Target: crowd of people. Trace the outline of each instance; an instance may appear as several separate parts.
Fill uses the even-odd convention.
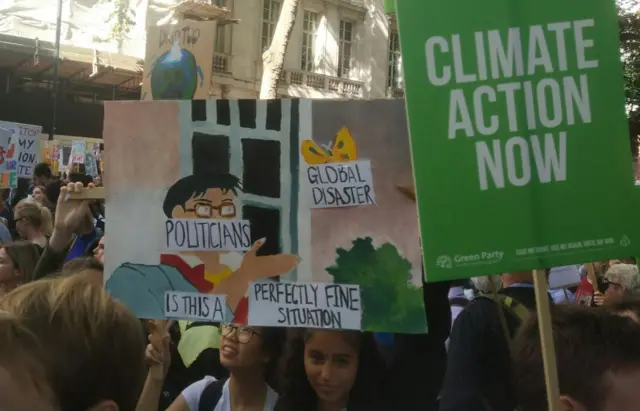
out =
[[[69,195],[100,183],[81,173],[71,173],[66,180],[55,178],[46,164],[37,165],[32,181],[21,180],[11,194],[5,193],[0,204],[0,411],[91,411],[335,411],[382,410],[469,411],[544,411],[548,409],[533,282],[531,272],[516,272],[464,281],[423,284],[427,335],[379,335],[366,332],[269,328],[233,324],[139,319],[102,289],[106,220],[102,201],[78,200]],[[634,296],[640,289],[640,281],[634,259],[593,263],[599,279],[563,293],[576,296],[552,305],[553,330],[563,411],[640,411],[640,301]]]

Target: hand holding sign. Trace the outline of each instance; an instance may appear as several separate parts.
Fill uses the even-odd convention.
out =
[[[55,229],[70,233],[76,233],[82,224],[90,215],[89,204],[89,200],[77,200],[69,197],[73,194],[82,193],[85,189],[84,185],[80,182],[70,183],[65,187],[61,187],[60,194],[57,203],[55,215]],[[93,188],[93,184],[89,184],[88,188]]]
[[[164,381],[169,369],[171,361],[170,348],[170,336],[168,331],[173,323],[173,321],[157,320],[149,320],[147,324],[149,343],[145,352],[145,358],[149,367],[149,377],[156,381]]]
[[[66,186],[61,187],[55,212],[54,229],[49,243],[49,247],[57,251],[61,251],[70,244],[74,234],[81,235],[85,233],[93,228],[93,219],[89,207],[89,200],[74,199],[70,197],[73,194],[81,193],[86,189],[81,182],[70,183]],[[93,188],[93,184],[89,184],[88,188]]]

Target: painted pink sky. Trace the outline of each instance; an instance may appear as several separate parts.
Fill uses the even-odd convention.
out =
[[[105,187],[108,196],[110,189],[120,190],[125,189],[167,187],[174,183],[179,171],[179,157],[178,144],[180,133],[179,106],[176,102],[168,101],[144,102],[118,102],[105,102],[105,124],[103,134],[105,145],[105,163],[109,169],[105,176]]]
[[[330,209],[315,209],[311,212],[312,230],[312,268],[315,281],[329,281],[331,277],[327,274],[321,278],[317,274],[325,272],[326,267],[334,264],[338,247],[351,248],[351,240],[360,237],[373,237],[376,248],[386,242],[395,244],[400,254],[413,264],[414,283],[419,283],[421,260],[416,204],[398,191],[397,186],[411,184],[413,180],[404,102],[400,100],[350,101],[320,101],[313,102],[313,138],[317,143],[330,144],[342,126],[348,127],[357,144],[360,159],[370,159],[377,205]]]

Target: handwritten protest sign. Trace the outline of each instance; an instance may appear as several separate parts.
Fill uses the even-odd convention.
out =
[[[631,198],[633,183],[620,61],[618,24],[614,2],[582,1],[579,8],[550,2],[480,3],[469,0],[455,3],[455,9],[465,9],[465,14],[433,11],[451,9],[451,2],[438,0],[426,2],[396,1],[403,59],[414,171],[427,280],[431,281],[566,265],[630,255],[636,231],[629,221],[634,221],[634,204],[628,201],[612,202],[611,198]],[[557,206],[574,203],[578,199],[587,199],[578,208]],[[593,196],[593,192],[607,192],[606,196]],[[616,159],[612,166],[605,159]]]
[[[40,147],[40,143],[42,126],[24,124],[7,122],[0,122],[0,127],[9,130],[12,134],[8,151],[6,153],[6,158],[11,162],[15,162],[14,165],[7,164],[9,167],[16,170],[18,177],[31,178],[33,173],[33,168],[41,159],[42,153]]]
[[[18,138],[18,147],[16,147],[17,172],[18,177],[27,178],[31,178],[33,174],[33,169],[40,159],[41,151],[39,145],[40,137],[22,136]]]
[[[81,140],[72,141],[72,161],[71,159],[72,164],[84,164],[85,162],[86,142]]]
[[[228,251],[244,251],[251,248],[250,222],[246,220],[226,220],[204,219],[167,219],[165,223],[165,242],[164,246],[166,251],[205,251],[209,250]]]
[[[309,165],[306,172],[307,182],[311,187],[311,192],[310,204],[311,208],[324,208],[358,206],[375,204],[375,195],[370,161],[365,160],[342,163],[333,163],[317,165]]]
[[[171,99],[190,100],[199,98],[204,99],[209,97],[209,90],[211,79],[213,55],[216,32],[216,23],[211,21],[201,22],[185,21],[178,24],[152,27],[148,28],[142,95],[142,100],[164,100]]]
[[[166,318],[203,321],[216,322],[221,322],[225,321],[226,296],[222,295],[169,291],[165,293],[164,310]]]
[[[0,188],[15,188],[17,185],[17,177],[15,169],[15,161],[6,159],[6,155],[9,149],[11,137],[13,133],[9,130],[4,128],[0,128]]]
[[[0,128],[0,172],[7,170],[7,153],[10,146],[10,142],[13,132],[5,128]]]
[[[218,100],[111,102],[105,103],[105,125],[106,197],[111,235],[128,240],[111,243],[105,265],[105,287],[110,293],[131,308],[140,318],[211,318],[211,314],[187,307],[215,307],[215,295],[226,295],[224,307],[233,316],[232,323],[303,326],[405,333],[426,333],[419,236],[415,204],[395,188],[399,184],[411,184],[411,166],[405,108],[402,100],[345,101],[296,99],[262,100]],[[335,208],[311,207],[314,186],[326,193],[330,188],[355,187],[354,191],[371,188],[367,197],[344,202],[355,206]],[[274,280],[267,287],[294,287],[297,293],[304,289],[314,301],[275,299],[255,295],[255,283]],[[166,307],[165,292],[200,294],[204,300],[176,298],[183,303]]]
[[[251,283],[249,294],[249,324],[259,326],[278,326],[361,330],[362,310],[360,292],[360,287],[355,285],[316,283],[303,283],[264,281]]]

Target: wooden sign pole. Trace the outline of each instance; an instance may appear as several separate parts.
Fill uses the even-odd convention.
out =
[[[557,369],[557,365],[554,345],[548,286],[546,271],[543,269],[538,269],[533,272],[535,294],[543,360],[548,406],[548,411],[562,411],[560,401],[560,394]]]
[[[591,283],[593,290],[594,293],[598,291],[599,291],[597,277],[593,263],[587,263],[586,266],[587,272],[587,276],[589,280]]]

